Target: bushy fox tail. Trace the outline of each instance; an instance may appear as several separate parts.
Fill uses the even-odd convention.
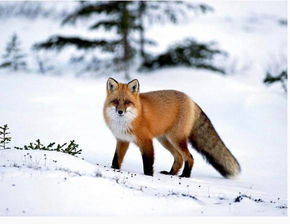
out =
[[[200,113],[199,117],[195,121],[191,133],[189,137],[189,141],[191,144],[221,175],[227,178],[233,177],[240,173],[241,169],[239,163],[229,150],[225,145],[217,133],[213,126],[211,122],[204,112],[200,108]]]

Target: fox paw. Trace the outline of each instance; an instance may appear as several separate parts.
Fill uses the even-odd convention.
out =
[[[172,175],[170,172],[166,171],[162,171],[159,173],[167,175]]]
[[[183,174],[178,177],[181,177],[190,178],[190,175],[186,174]]]

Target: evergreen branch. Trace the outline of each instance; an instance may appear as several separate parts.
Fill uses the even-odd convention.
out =
[[[143,42],[143,44],[154,46],[158,45],[157,44],[157,42],[151,39],[144,39]],[[134,38],[130,38],[131,41],[137,44],[140,44],[141,40]]]
[[[222,68],[217,67],[208,63],[197,63],[190,65],[194,68],[200,69],[204,69],[216,72],[223,74],[226,74],[225,70]]]
[[[287,70],[282,70],[279,75],[274,76],[276,75],[273,75],[269,72],[266,73],[266,76],[263,81],[266,85],[270,85],[277,82],[280,82],[284,91],[287,92],[287,84],[288,74]]]
[[[99,22],[98,22],[90,27],[90,29],[98,29],[99,27],[103,27],[107,30],[109,30],[115,27],[118,27],[119,26],[119,22],[118,22],[115,20],[104,20]]]
[[[213,12],[214,10],[214,8],[208,5],[204,4],[194,4],[182,1],[178,1],[182,3],[180,4],[184,4],[186,8],[192,10],[197,11],[201,11],[202,13]]]
[[[172,46],[165,52],[153,58],[146,60],[142,65],[141,70],[143,69],[152,70],[160,68],[180,65],[198,68],[206,69],[224,74],[226,74],[224,70],[208,63],[212,60],[214,56],[218,54],[227,55],[226,52],[216,49],[212,48],[213,43],[206,44],[204,43],[199,43],[195,41],[190,39],[186,39],[179,44],[176,44]]]
[[[100,46],[102,46],[108,44],[108,41],[102,40],[90,40],[82,39],[78,37],[66,37],[58,36],[54,36],[52,37],[46,41],[39,43],[35,44],[34,47],[36,49],[53,49],[60,50],[65,47],[70,46],[74,46],[78,49],[85,49],[94,48]]]
[[[204,4],[197,4],[185,1],[148,1],[150,2],[146,2],[146,5],[143,14],[145,15],[147,14],[150,21],[160,21],[160,22],[169,20],[172,23],[177,23],[179,22],[181,18],[185,18],[189,13],[190,12],[197,13],[202,12],[200,13],[205,13],[214,11],[214,10],[211,6]],[[150,11],[151,13],[146,13],[146,11]],[[157,13],[152,13],[154,10]]]
[[[264,83],[269,84],[271,84],[275,82],[280,81],[284,79],[287,79],[287,70],[286,72],[285,70],[281,72],[278,76],[274,76],[268,72],[267,73],[265,78],[264,81],[263,79]]]
[[[85,18],[94,14],[107,13],[105,14],[119,13],[119,2],[117,1],[104,1],[102,2],[97,2],[92,4],[88,4],[84,6],[83,5],[74,12],[65,18],[62,22],[63,25],[69,23],[75,23],[76,20],[81,18]]]
[[[5,62],[1,64],[0,63],[0,68],[2,68],[11,67],[12,63],[13,62]]]

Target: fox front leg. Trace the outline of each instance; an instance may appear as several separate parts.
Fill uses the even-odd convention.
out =
[[[117,140],[117,143],[115,152],[112,163],[112,168],[119,169],[120,169],[121,166],[125,155],[129,146],[129,142],[128,142]]]

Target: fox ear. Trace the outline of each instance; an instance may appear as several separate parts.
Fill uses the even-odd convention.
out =
[[[114,79],[110,77],[107,81],[107,92],[112,92],[118,88],[119,83]]]
[[[133,79],[135,80],[130,81],[127,85],[131,92],[134,93],[138,93],[139,91],[139,86],[140,88],[139,81],[137,79]]]

